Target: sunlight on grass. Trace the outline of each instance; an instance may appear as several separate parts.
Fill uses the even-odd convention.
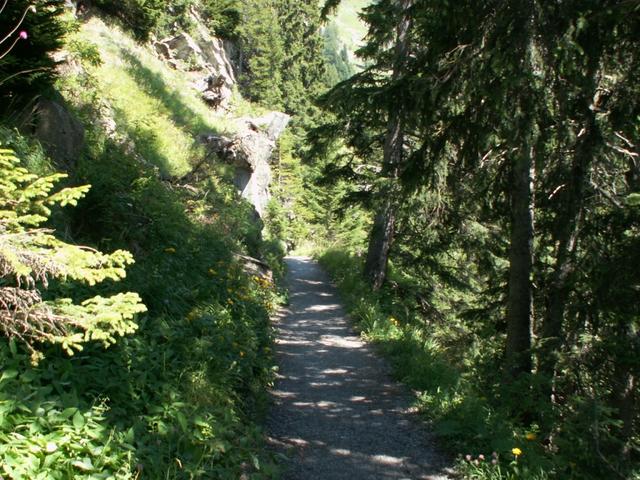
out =
[[[341,2],[333,21],[339,26],[340,37],[341,41],[345,43],[349,49],[353,51],[359,47],[366,33],[366,25],[359,19],[358,15],[362,9],[371,3],[371,0],[349,0]]]
[[[200,100],[183,72],[172,71],[145,47],[137,44],[116,27],[106,25],[102,20],[94,17],[82,27],[80,34],[81,39],[98,44],[103,63],[92,72],[98,80],[100,88],[113,107],[118,128],[129,136],[135,136],[138,152],[149,162],[159,167],[164,175],[179,176],[186,174],[192,164],[202,153],[202,149],[194,139],[196,135],[207,132],[224,133],[228,134],[234,130],[233,121],[213,111]]]

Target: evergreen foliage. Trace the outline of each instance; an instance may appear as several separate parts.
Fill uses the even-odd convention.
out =
[[[209,22],[208,26],[215,34],[224,38],[235,38],[237,35],[237,28],[240,24],[241,20],[241,10],[239,0],[202,0],[202,9],[205,17]]]
[[[324,42],[324,55],[326,62],[326,67],[327,71],[325,81],[326,85],[331,87],[349,78],[355,73],[355,69],[350,60],[346,45],[342,44],[339,38],[337,25],[333,22],[326,26],[323,32]]]
[[[136,293],[120,294],[106,298],[98,296],[85,300],[80,304],[74,304],[71,299],[61,298],[44,301],[42,291],[47,288],[51,278],[81,281],[91,286],[108,279],[115,281],[125,278],[125,266],[134,262],[131,254],[123,250],[108,254],[84,247],[69,244],[57,239],[48,229],[41,227],[51,214],[50,206],[76,205],[78,200],[87,193],[89,186],[66,188],[51,194],[54,184],[65,177],[61,174],[39,177],[22,168],[11,150],[1,149],[0,154],[0,291],[0,332],[8,337],[22,340],[37,358],[37,342],[60,343],[69,355],[76,350],[82,350],[82,343],[92,340],[101,341],[106,347],[116,342],[116,337],[134,332],[137,327],[133,319],[134,315],[147,310]]]
[[[136,260],[119,283],[108,280],[93,287],[61,279],[50,283],[44,301],[68,297],[78,301],[99,293],[105,300],[117,293],[117,286],[138,292],[149,311],[137,319],[135,332],[104,351],[98,342],[88,342],[71,358],[57,345],[37,344],[45,357],[36,367],[30,363],[27,344],[0,338],[0,474],[9,478],[58,478],[62,479],[119,478],[238,478],[248,472],[255,478],[273,478],[274,465],[263,447],[254,419],[263,410],[265,386],[272,379],[271,340],[268,318],[279,295],[270,279],[246,274],[232,252],[262,256],[277,265],[279,251],[262,240],[250,205],[240,199],[230,181],[228,168],[221,164],[205,165],[191,178],[183,175],[202,152],[193,145],[193,134],[201,128],[223,131],[228,124],[213,115],[184,85],[187,81],[165,68],[144,48],[94,17],[72,38],[74,59],[83,63],[82,73],[57,83],[67,105],[85,125],[86,148],[74,164],[73,183],[92,183],[92,187],[72,213],[55,214],[52,222],[73,239],[91,247],[79,249],[109,267],[109,259],[95,252],[132,250]],[[46,163],[23,137],[0,130],[3,137],[30,169],[47,172]],[[98,314],[80,318],[97,332],[108,331],[102,303],[75,306]],[[29,173],[20,171],[23,181],[14,192],[29,192]],[[121,260],[113,256],[113,277],[121,274],[116,259],[127,263],[131,257],[123,252]],[[159,141],[163,134],[187,142],[184,151],[174,142]],[[88,273],[80,258],[70,265],[80,273]],[[116,131],[105,129],[106,118],[115,117]],[[69,245],[58,249],[76,256],[80,253]],[[75,54],[95,51],[94,41],[100,50],[98,63],[95,55]],[[44,193],[33,201],[47,202]],[[58,244],[47,238],[55,252]]]
[[[360,188],[342,198],[377,212],[391,189],[398,189],[397,220],[390,258],[391,277],[381,298],[394,317],[406,307],[404,336],[418,328],[426,338],[440,338],[447,363],[462,365],[463,387],[441,395],[427,387],[425,411],[433,412],[446,430],[442,433],[460,448],[459,438],[479,435],[485,443],[508,454],[504,440],[515,432],[534,432],[541,444],[530,444],[520,460],[547,473],[530,470],[526,475],[591,478],[636,476],[638,400],[635,385],[640,365],[602,339],[615,337],[627,352],[637,350],[637,295],[624,285],[636,285],[639,277],[615,262],[635,257],[632,249],[638,237],[628,201],[637,191],[638,118],[637,77],[637,5],[625,2],[461,2],[417,1],[404,10],[411,20],[408,60],[397,75],[393,75],[394,43],[402,2],[380,0],[365,10],[370,33],[359,55],[371,65],[324,96],[323,104],[334,116],[313,134],[318,155],[331,153],[327,140],[341,139],[348,153],[335,156],[324,175],[335,182],[337,175]],[[394,111],[401,110],[404,124],[403,162],[398,180],[385,165],[385,135]],[[489,407],[509,421],[505,426],[473,424],[474,398],[492,398]],[[461,463],[466,472],[479,478],[509,478],[490,468],[473,473],[473,463]],[[621,281],[614,292],[600,274],[619,270]],[[614,314],[599,291],[614,296],[620,309]],[[464,406],[439,404],[453,394]],[[461,351],[449,345],[466,345]]]
[[[104,0],[96,0],[95,4],[105,12],[118,18],[128,27],[139,40],[147,40],[151,34],[158,36],[164,36],[173,32],[176,26],[188,29],[189,25],[187,14],[191,9],[202,12],[212,32],[224,38],[233,38],[236,34],[236,28],[240,22],[239,0],[180,0],[176,1],[160,0],[126,0],[122,1]]]
[[[37,94],[51,85],[55,77],[54,69],[55,63],[51,57],[52,53],[61,47],[66,28],[61,19],[64,0],[8,0],[0,2],[0,98],[2,102],[0,114],[5,115],[14,111]]]
[[[283,76],[283,63],[285,59],[285,46],[281,27],[278,17],[279,0],[245,1],[242,6],[243,21],[239,31],[242,41],[242,50],[246,58],[248,70],[242,81],[245,85],[245,90],[249,98],[263,105],[267,105],[275,109],[280,109],[284,108]]]

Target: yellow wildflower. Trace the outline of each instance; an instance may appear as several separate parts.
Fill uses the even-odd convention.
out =
[[[536,439],[537,437],[535,433],[533,432],[528,432],[525,436],[526,440],[531,441],[537,440]]]
[[[520,448],[516,447],[512,449],[512,453],[516,458],[522,454],[522,450]]]

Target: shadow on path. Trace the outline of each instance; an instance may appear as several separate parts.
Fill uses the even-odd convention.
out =
[[[350,328],[336,291],[318,265],[309,258],[290,257],[286,259],[289,268],[288,283],[290,294],[290,306],[276,322],[278,334],[276,352],[280,368],[278,381],[271,393],[273,404],[267,423],[268,442],[288,458],[284,478],[293,480],[374,479],[447,479],[441,458],[435,452],[419,419],[410,409],[411,397],[405,388],[391,380],[389,367]]]

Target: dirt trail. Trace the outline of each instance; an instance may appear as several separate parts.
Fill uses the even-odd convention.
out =
[[[289,458],[284,478],[293,480],[426,479],[438,480],[447,478],[441,457],[436,453],[416,415],[410,411],[411,395],[404,387],[391,380],[389,366],[350,329],[336,291],[318,265],[310,259],[302,257],[290,257],[286,260],[289,268],[288,285],[290,292],[290,307],[276,323],[278,334],[276,355],[280,369],[278,382],[272,392],[273,404],[266,424],[270,443]]]

